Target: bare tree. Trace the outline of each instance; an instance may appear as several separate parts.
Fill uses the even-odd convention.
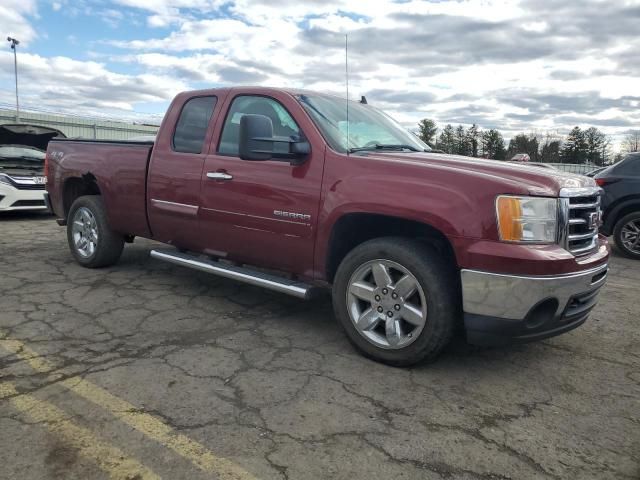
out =
[[[611,136],[605,134],[604,140],[602,146],[602,150],[601,154],[603,165],[607,165],[614,162],[612,162],[614,155],[613,148],[613,141]]]
[[[625,152],[640,152],[640,130],[631,130],[623,142],[622,147]]]

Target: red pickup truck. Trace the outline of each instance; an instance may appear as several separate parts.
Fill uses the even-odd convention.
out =
[[[158,240],[174,247],[151,251],[151,257],[307,299],[320,288],[331,288],[335,313],[352,343],[368,357],[400,367],[436,357],[462,325],[470,343],[489,345],[530,341],[560,334],[581,325],[586,319],[607,276],[609,249],[605,238],[598,236],[600,191],[592,179],[534,167],[436,153],[385,114],[364,102],[347,102],[343,99],[309,91],[243,87],[180,93],[171,104],[154,142],[52,140],[46,154],[47,200],[60,225],[66,225],[70,252],[81,265],[92,268],[115,264],[125,244],[137,236]]]

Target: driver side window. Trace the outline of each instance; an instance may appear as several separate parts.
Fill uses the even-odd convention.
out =
[[[300,131],[298,126],[288,112],[280,103],[273,99],[265,97],[255,96],[239,96],[234,99],[227,115],[221,136],[218,153],[225,155],[235,156],[239,156],[239,129],[241,117],[246,114],[257,114],[266,116],[271,119],[275,136],[282,136],[287,137],[300,135]],[[287,153],[289,146],[285,143],[274,143],[274,153]]]

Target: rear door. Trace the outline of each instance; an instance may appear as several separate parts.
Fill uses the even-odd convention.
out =
[[[186,99],[182,97],[182,108],[170,109],[171,114],[165,120],[165,125],[175,125],[176,128],[162,129],[152,153],[147,191],[149,222],[155,239],[187,249],[199,250],[202,246],[198,234],[198,212],[200,196],[201,177],[209,143],[212,137],[213,125],[220,99],[214,95],[205,95]]]
[[[320,194],[324,156],[324,145],[293,97],[285,93],[274,92],[272,96],[244,94],[229,96],[229,106],[224,122],[217,126],[216,138],[221,140],[211,147],[211,153],[206,159],[202,178],[200,220],[202,236],[207,243],[207,253],[260,266],[284,270],[308,276],[312,276],[314,238]],[[254,161],[241,160],[238,155],[239,125],[241,116],[248,113],[266,115],[272,120],[275,136],[301,135],[311,143],[311,153],[303,164],[296,166],[282,160]],[[275,149],[289,147],[276,144]]]

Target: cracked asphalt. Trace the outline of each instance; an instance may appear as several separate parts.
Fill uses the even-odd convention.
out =
[[[166,478],[171,479],[227,478],[246,479],[640,479],[640,263],[613,254],[610,278],[588,323],[573,332],[538,343],[495,349],[480,349],[457,340],[436,363],[403,370],[376,364],[359,356],[348,343],[334,319],[328,297],[306,302],[149,259],[153,242],[138,239],[127,247],[118,265],[102,270],[87,270],[74,263],[67,249],[65,231],[48,216],[35,214],[3,214],[0,225],[0,479]]]

